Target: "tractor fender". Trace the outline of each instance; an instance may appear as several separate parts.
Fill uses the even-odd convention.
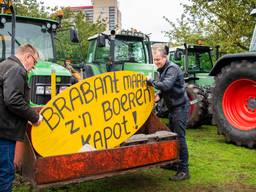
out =
[[[222,68],[226,66],[231,64],[234,61],[240,61],[245,60],[255,62],[256,60],[256,53],[250,52],[244,52],[246,53],[233,54],[229,54],[225,55],[218,59],[216,63],[212,69],[209,74],[211,76],[215,76],[220,73]]]

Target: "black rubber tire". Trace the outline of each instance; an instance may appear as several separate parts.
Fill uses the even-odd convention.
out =
[[[192,109],[190,109],[189,117],[188,122],[187,128],[198,128],[202,125],[203,125],[205,121],[205,117],[207,114],[207,107],[206,98],[203,90],[193,84],[189,84],[186,86],[186,90],[190,101],[190,107],[192,107],[193,105],[193,111],[191,111]]]
[[[203,124],[204,124],[207,107],[206,99],[204,94],[203,90],[193,84],[188,84],[190,85],[186,85],[186,90],[189,97],[192,102],[195,102],[192,104],[194,107],[193,112],[189,114],[189,116],[187,128],[198,128]],[[164,118],[168,118],[168,109],[164,103],[162,98],[155,106],[154,109],[155,114],[159,117]]]
[[[230,84],[236,80],[241,79],[248,79],[256,81],[256,63],[252,63],[248,61],[242,61],[238,62],[234,62],[229,65],[224,67],[221,71],[215,78],[215,87],[213,93],[213,107],[215,119],[218,127],[218,133],[223,134],[227,142],[231,142],[236,144],[240,146],[242,145],[247,147],[252,148],[256,145],[256,119],[255,122],[255,128],[247,131],[242,130],[231,125],[226,118],[223,109],[222,102],[224,93],[226,89]]]
[[[204,88],[205,101],[207,105],[207,108],[205,117],[204,124],[211,125],[216,125],[213,115],[213,98],[212,100],[213,87],[209,87],[211,88]]]

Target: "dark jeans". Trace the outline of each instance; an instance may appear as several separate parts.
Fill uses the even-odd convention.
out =
[[[3,139],[0,139],[0,192],[11,192],[12,190],[12,183],[14,179],[15,172],[14,167],[14,161],[15,143],[17,142]]]
[[[185,105],[169,110],[169,127],[171,131],[177,133],[180,145],[179,148],[180,155],[179,156],[181,162],[179,164],[178,171],[188,172],[188,151],[185,134],[188,120],[189,105]]]

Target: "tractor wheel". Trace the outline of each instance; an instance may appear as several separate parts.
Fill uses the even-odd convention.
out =
[[[215,86],[213,94],[213,104],[214,114],[218,128],[218,132],[224,135],[227,142],[231,142],[237,145],[244,145],[252,149],[256,144],[256,63],[251,63],[247,61],[242,61],[240,62],[234,62],[227,66],[223,68],[220,74],[216,78]]]
[[[187,128],[199,128],[204,122],[204,120],[207,108],[206,97],[205,99],[204,91],[198,87],[192,84],[188,84],[188,85],[186,88],[187,94],[189,98],[190,102],[189,117]]]
[[[214,122],[213,111],[213,104],[212,93],[213,89],[211,88],[206,88],[205,90],[204,88],[204,93],[206,101],[207,107],[205,118],[205,119],[204,123],[208,125],[216,125],[215,120]]]

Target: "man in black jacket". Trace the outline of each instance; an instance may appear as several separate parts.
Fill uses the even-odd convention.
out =
[[[33,69],[37,62],[39,55],[36,49],[30,44],[26,44],[19,47],[16,52],[15,56],[11,56],[1,63],[0,64],[0,191],[8,192],[12,190],[12,183],[14,179],[14,154],[16,141],[24,139],[27,121],[29,121],[37,126],[41,122],[42,118],[28,105],[29,99],[29,89],[27,81],[27,73]]]
[[[179,140],[180,144],[179,148],[180,156],[180,162],[177,168],[177,172],[175,176],[170,177],[170,180],[174,180],[174,181],[187,179],[189,178],[188,159],[188,152],[185,135],[185,131],[188,119],[189,101],[185,89],[185,85],[183,73],[180,69],[178,65],[171,63],[167,60],[167,56],[168,52],[165,47],[153,47],[153,56],[154,62],[160,74],[160,78],[159,81],[154,80],[150,77],[147,77],[147,79],[156,89],[160,90],[158,94],[155,95],[155,102],[156,102],[163,98],[165,103],[168,108],[169,114],[169,127],[173,132],[177,133]]]

